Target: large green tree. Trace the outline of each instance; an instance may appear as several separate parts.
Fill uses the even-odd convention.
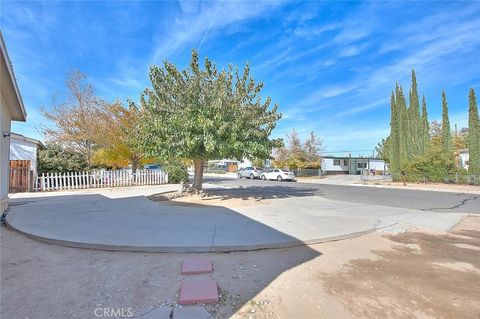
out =
[[[423,96],[422,100],[422,104],[421,125],[421,133],[422,145],[423,149],[421,151],[422,154],[426,152],[429,149],[430,145],[430,127],[428,118],[427,105],[425,96]]]
[[[422,100],[422,107],[420,110],[419,96],[415,71],[412,70],[411,77],[412,81],[409,93],[409,104],[408,106],[402,88],[397,82],[395,90],[391,95],[391,120],[390,124],[391,128],[390,136],[388,138],[388,152],[381,155],[388,158],[390,165],[390,170],[397,175],[416,157],[426,153],[430,145],[428,117],[425,96]],[[383,140],[379,145],[380,150],[384,144]]]
[[[391,94],[391,120],[390,124],[391,128],[391,132],[389,137],[390,141],[389,149],[390,169],[393,173],[397,173],[401,170],[400,159],[400,116],[398,108],[398,104],[396,102],[396,95],[393,91]],[[398,84],[396,90],[398,92]]]
[[[248,63],[241,74],[233,65],[220,70],[206,57],[203,70],[199,64],[198,52],[193,50],[189,68],[181,70],[166,60],[162,67],[152,65],[149,75],[152,87],[145,90],[140,99],[145,115],[141,124],[142,136],[141,144],[146,155],[168,160],[188,159],[193,161],[195,170],[193,189],[198,191],[202,189],[204,164],[207,160],[221,158],[269,158],[272,148],[282,146],[282,140],[269,138],[281,115],[276,104],[271,108],[271,98],[262,99],[261,93],[264,83],[256,83],[251,75]]]
[[[423,139],[421,138],[422,134],[420,108],[418,91],[415,71],[413,69],[411,74],[412,82],[409,94],[408,125],[410,134],[408,143],[409,147],[409,153],[414,156],[421,154],[424,150]]]
[[[454,154],[453,142],[450,128],[450,124],[448,110],[448,105],[445,92],[443,89],[442,94],[442,141],[443,151],[453,156]]]
[[[480,174],[480,120],[478,111],[476,98],[474,89],[471,87],[469,94],[469,122],[468,135],[469,159],[469,171],[475,174]]]

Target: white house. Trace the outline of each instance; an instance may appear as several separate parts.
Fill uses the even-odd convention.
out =
[[[457,161],[459,167],[464,169],[468,170],[469,164],[469,150],[467,149],[461,149],[456,151]]]
[[[31,138],[15,133],[11,133],[10,138],[10,160],[26,160],[30,161],[30,169],[33,173],[35,175],[37,171],[37,160],[38,150],[45,148],[41,141]]]
[[[11,126],[11,121],[26,121],[26,112],[15,78],[12,65],[7,52],[2,33],[0,32],[0,45],[1,49],[0,72],[0,148],[0,212],[4,212],[8,206],[9,172],[9,157]]]
[[[381,159],[364,157],[345,157],[327,156],[323,156],[322,159],[322,169],[324,173],[328,175],[335,174],[348,174],[355,175],[360,174],[361,170],[364,169],[380,171],[386,171],[387,167],[386,163]]]

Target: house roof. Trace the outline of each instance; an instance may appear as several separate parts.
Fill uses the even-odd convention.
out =
[[[383,159],[371,157],[360,157],[338,156],[330,156],[326,155],[328,156],[322,156],[322,158],[335,159],[356,159],[371,160],[384,161]]]
[[[11,114],[12,120],[19,121],[26,121],[26,116],[27,116],[23,101],[19,91],[15,76],[13,71],[13,67],[8,54],[4,40],[3,35],[0,30],[0,43],[1,51],[0,68],[1,94],[2,99],[4,100],[7,108]]]
[[[13,131],[10,135],[10,138],[11,140],[24,141],[34,144],[38,145],[40,149],[44,149],[46,148],[44,144],[39,140],[28,137],[25,136],[17,133],[13,133]]]

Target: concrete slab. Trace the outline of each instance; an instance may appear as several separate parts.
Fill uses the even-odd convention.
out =
[[[173,319],[213,319],[213,316],[202,306],[186,306],[179,308],[175,308],[173,314]]]
[[[204,274],[213,272],[213,268],[211,259],[198,257],[196,258],[188,258],[184,260],[183,259],[181,271],[182,275]]]
[[[127,188],[93,193],[73,193],[57,195],[26,194],[10,200],[10,210],[6,219],[9,226],[31,237],[48,242],[73,247],[126,251],[157,252],[191,252],[232,251],[288,247],[349,238],[394,225],[405,225],[399,228],[418,227],[445,232],[463,218],[465,214],[455,213],[439,213],[402,208],[331,200],[316,196],[293,197],[270,199],[268,204],[230,209],[216,206],[189,206],[160,202],[153,202],[140,195],[141,191],[132,191]],[[142,190],[148,194],[152,190]]]
[[[138,317],[144,319],[170,319],[173,310],[172,307],[159,307],[157,308],[153,308],[149,310],[145,311],[143,311],[135,312],[134,317],[136,318]]]
[[[210,304],[218,302],[218,289],[217,284],[215,280],[209,279],[197,280],[189,279],[182,282],[182,284],[179,299],[179,304],[184,305],[193,305],[199,303],[206,303]]]

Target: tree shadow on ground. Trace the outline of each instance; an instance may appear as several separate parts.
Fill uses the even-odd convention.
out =
[[[202,205],[204,207],[175,207],[152,202],[142,197],[130,197],[111,199],[97,194],[52,196],[33,200],[15,200],[9,212],[10,221],[25,222],[25,233],[43,227],[48,227],[48,235],[66,236],[66,240],[78,240],[82,234],[92,234],[92,239],[109,241],[109,249],[113,249],[111,235],[120,240],[119,245],[122,251],[111,251],[75,248],[49,244],[28,238],[8,229],[2,229],[2,289],[2,313],[2,317],[48,317],[59,318],[68,317],[91,318],[97,308],[125,309],[133,306],[137,315],[158,307],[171,307],[176,304],[182,280],[203,278],[202,276],[180,276],[180,264],[185,258],[200,256],[210,258],[214,264],[214,272],[203,277],[215,279],[220,290],[220,302],[216,305],[210,305],[206,308],[217,318],[228,318],[249,302],[282,273],[321,255],[318,251],[302,244],[301,240],[225,207]],[[210,250],[231,245],[234,240],[243,240],[253,248],[261,248],[262,244],[256,245],[256,238],[265,239],[267,235],[274,242],[284,242],[297,247],[214,253],[162,253],[128,252],[130,245],[144,242],[141,236],[150,239],[155,238],[180,247],[196,246],[210,242]],[[312,192],[308,188],[291,190],[298,196],[311,196]],[[240,197],[249,197],[257,191],[240,190]],[[32,236],[40,236],[47,232],[37,232]],[[270,198],[282,198],[272,194]]]
[[[275,186],[252,186],[227,189],[221,188],[213,188],[205,190],[205,192],[208,196],[215,197],[221,200],[236,199],[251,200],[249,199],[259,200],[278,199],[296,197],[319,196],[323,196],[323,192],[316,187],[311,187],[307,185],[303,186],[294,186],[282,185],[281,187]]]

